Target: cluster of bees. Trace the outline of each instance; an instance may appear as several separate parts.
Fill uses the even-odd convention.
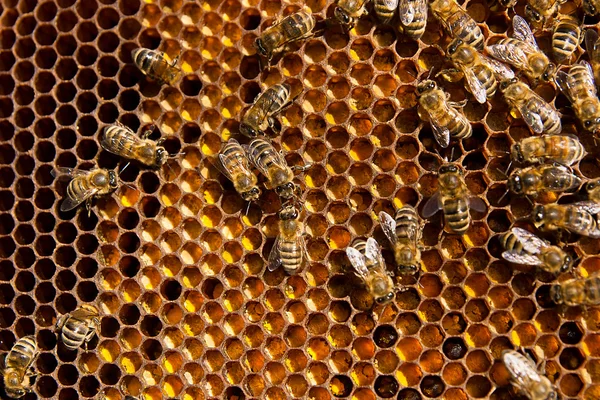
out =
[[[450,81],[464,80],[467,89],[478,103],[486,103],[499,89],[514,115],[521,118],[537,136],[524,139],[511,147],[511,163],[534,165],[516,169],[507,176],[507,193],[534,197],[547,192],[577,191],[585,182],[570,169],[587,154],[576,136],[562,134],[560,114],[531,88],[541,81],[554,82],[570,102],[584,129],[596,134],[600,134],[600,107],[595,84],[600,78],[600,42],[596,30],[583,31],[573,16],[556,16],[561,0],[528,0],[524,18],[514,15],[512,35],[484,48],[484,36],[476,22],[455,0],[372,0],[376,16],[383,23],[392,23],[398,12],[399,30],[416,41],[425,32],[428,10],[453,38],[445,51],[454,68],[439,71],[436,75]],[[279,216],[279,233],[268,259],[269,271],[281,267],[289,274],[298,273],[308,259],[300,219],[301,189],[294,181],[294,172],[307,170],[310,166],[291,166],[265,135],[268,130],[279,133],[281,125],[276,116],[292,103],[290,85],[281,83],[264,90],[240,120],[239,133],[250,139],[246,145],[233,138],[224,143],[213,163],[233,184],[236,191],[247,202],[258,201],[262,192],[253,168],[266,178],[265,187],[273,190],[283,201]],[[423,205],[422,218],[428,218],[442,210],[448,231],[461,235],[468,231],[471,221],[470,211],[486,212],[486,205],[481,199],[470,194],[460,164],[446,160],[438,171],[438,191]],[[600,239],[597,216],[600,212],[600,178],[585,183],[587,199],[571,204],[536,204],[531,216],[534,226],[542,231],[564,231]],[[431,125],[435,140],[442,148],[472,135],[472,127],[462,110],[465,103],[449,102],[449,96],[433,79],[429,76],[417,85],[420,117]],[[393,217],[383,211],[378,215],[381,227],[393,250],[397,274],[414,275],[420,271],[422,221],[413,206],[405,205]],[[505,248],[502,257],[511,262],[535,266],[553,274],[570,271],[576,261],[561,248],[516,225],[499,238]],[[388,272],[379,243],[373,238],[357,239],[345,250],[353,270],[362,279],[377,303],[383,306],[393,300],[397,290],[392,273]],[[160,168],[171,157],[160,141],[149,140],[152,128],[139,135],[118,122],[105,128],[100,142],[104,150],[154,168]],[[87,171],[59,167],[53,175],[71,177],[60,211],[70,211],[85,202],[88,211],[93,197],[110,193],[118,187],[118,172],[98,168]],[[269,63],[275,53],[284,50],[290,43],[313,36],[317,20],[311,13],[301,10],[275,22],[254,41],[257,53]],[[10,397],[17,398],[30,391],[33,361],[39,351],[32,335],[20,339],[6,356],[3,369],[5,390]],[[506,351],[501,357],[517,387],[532,400],[555,399],[557,395],[549,379],[540,373],[530,357],[515,351]],[[98,325],[98,310],[88,304],[60,318],[56,325],[65,348],[73,350],[92,339]],[[556,304],[587,305],[600,303],[600,276],[573,279],[551,286],[550,295]],[[168,61],[163,53],[147,49],[136,49],[131,58],[143,73],[163,84],[174,84],[183,76],[177,60]],[[572,58],[576,48],[584,37],[590,60],[571,66],[567,72],[560,71],[539,48],[528,21],[536,28],[553,21],[552,49],[554,61],[564,63]],[[349,29],[367,12],[368,0],[338,0],[331,22]],[[596,15],[600,3],[596,0],[583,0],[583,10],[590,15]],[[515,0],[497,0],[490,8],[513,8]],[[519,79],[510,65],[529,80],[529,84]]]

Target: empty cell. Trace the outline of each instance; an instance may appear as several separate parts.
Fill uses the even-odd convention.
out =
[[[466,384],[466,389],[468,394],[473,398],[487,398],[488,395],[492,388],[491,382],[484,376],[477,375],[469,378]]]

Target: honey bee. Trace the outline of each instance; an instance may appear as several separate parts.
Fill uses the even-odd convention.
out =
[[[511,109],[512,115],[520,115],[527,125],[536,133],[559,134],[562,130],[560,115],[555,109],[536,93],[526,84],[515,78],[502,81],[500,87],[505,100]]]
[[[597,0],[583,0],[582,3],[582,7],[586,15],[594,16],[597,15],[599,10],[600,10],[600,2]]]
[[[388,24],[392,20],[397,9],[398,8],[399,0],[373,0],[374,4],[374,8],[376,15],[380,22],[384,24]]]
[[[386,304],[393,300],[395,295],[394,284],[391,278],[386,271],[385,264],[378,243],[371,237],[366,240],[358,239],[354,240],[351,247],[346,248],[346,253],[351,264],[356,274],[363,279],[369,291],[374,298],[377,304]]]
[[[269,262],[268,267],[270,271],[273,271],[281,265],[287,274],[295,274],[302,269],[307,259],[305,242],[302,235],[304,231],[302,222],[298,221],[299,213],[295,206],[291,204],[286,204],[279,213],[279,232],[269,256]]]
[[[600,46],[599,35],[595,30],[591,29],[587,29],[585,33],[585,45],[587,53],[589,57],[590,63],[592,67],[594,79],[596,83],[600,82]]]
[[[61,331],[60,338],[67,349],[72,350],[76,350],[85,342],[86,344],[93,338],[100,323],[98,318],[99,314],[97,308],[91,305],[84,305],[69,314],[62,315],[57,322],[56,329]]]
[[[390,242],[394,251],[395,261],[401,275],[416,274],[420,269],[421,254],[418,245],[422,231],[420,227],[419,219],[416,210],[412,207],[407,205],[397,210],[395,219],[382,210],[379,214],[380,224],[385,235]]]
[[[566,2],[566,0],[527,0],[527,4],[525,6],[525,17],[535,26],[541,28],[545,26],[546,22],[552,19],[557,14],[560,5]]]
[[[571,58],[577,47],[581,41],[581,29],[579,21],[575,17],[568,15],[561,15],[554,23],[552,38],[552,48],[554,59],[559,63],[560,63]]]
[[[289,199],[298,194],[300,189],[293,181],[294,176],[293,171],[296,170],[304,171],[311,166],[300,167],[294,166],[290,168],[281,153],[276,151],[274,147],[269,142],[264,139],[259,137],[252,140],[249,144],[247,150],[248,157],[251,162],[268,180],[267,186],[274,189],[279,196],[285,199]]]
[[[514,193],[520,195],[531,195],[536,196],[541,193],[548,192],[560,192],[573,190],[578,188],[582,182],[580,178],[573,174],[571,169],[562,165],[553,165],[543,164],[516,170],[512,173],[508,180],[508,189]]]
[[[454,39],[458,39],[478,50],[483,50],[484,44],[484,36],[481,30],[477,24],[464,8],[458,4],[455,0],[433,0],[430,4],[430,8],[434,16],[439,20],[446,30]]]
[[[515,15],[513,19],[513,32],[512,37],[499,40],[496,44],[487,46],[487,50],[491,56],[520,70],[531,80],[536,81],[541,78],[544,81],[550,81],[553,77],[557,68],[540,49],[537,44],[534,36],[528,24],[522,17]]]
[[[257,51],[261,56],[266,57],[270,61],[274,53],[290,43],[296,41],[304,39],[310,36],[313,29],[315,27],[316,21],[312,14],[303,10],[301,10],[293,14],[289,15],[281,20],[276,22],[264,31],[261,36],[256,39],[254,45]]]
[[[497,85],[497,79],[503,80],[514,78],[514,72],[501,63],[485,56],[480,53],[473,47],[459,40],[455,40],[449,44],[447,52],[450,58],[456,67],[463,75],[471,92],[479,103],[483,104],[496,93]]]
[[[556,400],[558,397],[549,379],[545,376],[539,373],[534,362],[529,358],[518,352],[513,350],[505,350],[502,355],[502,360],[508,371],[511,376],[511,381],[514,386],[532,400]]]
[[[596,305],[600,304],[600,275],[596,275],[586,278],[571,279],[563,282],[551,285],[550,290],[550,298],[557,304],[565,304],[569,306],[588,305]]]
[[[36,374],[33,368],[33,363],[39,353],[36,341],[33,336],[25,336],[17,341],[5,356],[2,371],[4,382],[4,389],[9,398],[19,398],[31,391],[32,384],[31,379]]]
[[[586,152],[576,136],[560,134],[562,135],[553,135],[535,136],[523,139],[519,142],[511,145],[511,156],[513,160],[522,163],[536,163],[553,162],[565,165],[571,165],[583,159],[586,154]]]
[[[251,138],[256,136],[261,132],[265,132],[269,126],[276,132],[279,132],[281,128],[278,121],[274,117],[275,114],[281,112],[285,105],[289,102],[291,89],[290,85],[285,83],[272,86],[259,96],[245,114],[240,125],[240,133]]]
[[[164,83],[174,85],[181,77],[182,73],[181,69],[177,66],[179,58],[178,56],[170,63],[167,61],[164,53],[142,48],[132,50],[132,58],[137,67],[146,75],[162,84]]]
[[[402,26],[401,30],[413,40],[419,40],[424,33],[426,28],[428,8],[426,0],[399,0],[399,10],[400,22]]]
[[[587,182],[586,187],[587,194],[590,201],[592,201],[600,203],[600,178],[596,178],[591,180]]]
[[[88,171],[69,168],[57,167],[58,173],[53,170],[52,173],[53,177],[61,176],[73,177],[67,188],[67,194],[59,209],[64,212],[72,210],[82,203],[86,201],[86,207],[89,211],[91,205],[91,201],[94,196],[99,196],[108,194],[114,191],[117,187],[118,180],[117,175],[114,171],[98,168]]]
[[[437,192],[428,200],[423,209],[423,217],[429,218],[440,210],[443,210],[446,223],[452,232],[459,234],[463,234],[468,230],[471,220],[469,207],[480,212],[485,212],[486,208],[485,204],[480,198],[474,197],[469,197],[468,189],[465,182],[463,171],[457,164],[452,163],[448,163],[441,166],[438,173],[438,182],[439,188]]]
[[[236,190],[245,201],[257,201],[261,193],[260,189],[257,185],[258,179],[251,170],[248,158],[242,146],[234,139],[230,139],[222,148],[218,155],[218,162],[215,164],[228,179],[232,181]]]
[[[101,146],[106,150],[112,153],[125,158],[136,160],[145,165],[158,168],[164,164],[168,160],[169,155],[165,148],[161,146],[162,140],[156,142],[147,138],[152,132],[152,130],[148,130],[143,133],[141,137],[137,135],[130,129],[117,122],[117,124],[106,127],[104,131],[104,135],[101,141]]]
[[[366,5],[368,0],[338,0],[336,8],[334,10],[334,14],[337,20],[344,26],[351,27],[355,24],[356,20],[362,16],[367,14]]]
[[[521,228],[513,227],[510,231],[500,236],[500,241],[506,250],[502,253],[502,257],[506,260],[513,263],[536,266],[552,274],[569,271],[572,267],[573,261],[572,257],[557,246],[552,245],[529,232]]]
[[[562,71],[557,72],[556,82],[560,89],[572,104],[575,113],[585,129],[592,132],[596,135],[600,133],[600,101],[597,96],[593,73],[591,66],[585,61],[581,61],[580,63],[570,68],[568,74]]]
[[[589,201],[584,201],[566,205],[560,204],[555,204],[537,205],[534,209],[532,215],[533,222],[537,228],[548,231],[555,231],[561,229],[584,236],[595,238],[600,238],[600,229],[594,215],[600,213],[600,203]]]
[[[437,85],[433,80],[426,80],[419,83],[417,87],[417,92],[422,110],[426,113],[426,117],[430,122],[434,136],[438,143],[443,147],[448,147],[451,137],[457,139],[462,139],[470,137],[472,133],[472,128],[470,123],[464,114],[460,111],[460,107],[465,105],[448,101],[448,95],[441,89]]]

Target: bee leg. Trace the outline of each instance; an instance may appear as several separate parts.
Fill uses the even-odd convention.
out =
[[[172,67],[175,67],[179,62],[179,60],[182,54],[182,50],[180,50],[179,54],[174,58],[171,64]]]
[[[86,349],[87,350],[88,345],[96,333],[96,330],[94,329],[89,329],[89,331],[87,335],[85,336],[84,341]]]
[[[448,102],[449,105],[455,108],[462,108],[466,106],[467,102],[467,100],[466,99],[459,102]],[[449,93],[446,94],[449,96]]]
[[[86,201],[86,207],[88,214],[88,218],[92,217],[91,216],[91,198],[87,200]]]
[[[314,163],[310,163],[303,166],[294,165],[289,168],[293,171],[297,171],[304,172],[311,168],[313,164]]]
[[[442,75],[442,77],[446,80],[450,82],[458,82],[463,77],[463,73],[459,70],[455,68],[449,68],[451,69],[446,69],[442,70],[435,75],[435,77]]]
[[[267,116],[267,121],[270,128],[277,134],[281,132],[282,128],[282,126],[280,122],[275,118],[271,116],[269,116],[268,118]]]
[[[157,125],[153,124],[151,126],[142,133],[141,138],[145,140],[146,139],[149,137],[156,128],[156,126]]]

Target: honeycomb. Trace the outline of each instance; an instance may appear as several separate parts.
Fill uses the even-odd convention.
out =
[[[512,118],[500,96],[482,106],[467,96],[462,84],[439,81],[454,101],[470,100],[464,110],[473,125],[473,136],[454,146],[454,157],[465,169],[468,188],[488,203],[487,213],[475,213],[473,225],[463,237],[443,232],[441,213],[424,222],[423,270],[418,277],[403,277],[398,283],[402,288],[391,307],[377,310],[361,282],[350,274],[344,250],[355,237],[373,236],[384,245],[384,256],[392,267],[394,259],[375,216],[408,203],[420,209],[437,187],[436,172],[441,163],[430,127],[417,118],[416,82],[446,65],[443,49],[450,40],[431,16],[422,41],[412,41],[391,26],[378,24],[372,12],[348,32],[334,26],[274,57],[272,68],[263,69],[252,45],[255,38],[277,18],[306,6],[322,21],[333,16],[334,3],[328,0],[286,1],[274,0],[79,0],[4,0],[0,6],[0,350],[8,350],[20,336],[35,335],[40,348],[34,391],[24,399],[123,398],[127,394],[150,400],[331,398],[372,399],[510,399],[515,395],[499,357],[504,349],[527,347],[534,352],[563,399],[600,399],[600,309],[556,308],[547,299],[552,276],[503,261],[497,236],[533,209],[525,197],[497,202],[506,189],[503,175],[511,143],[530,135],[523,121]],[[283,149],[290,164],[314,163],[297,178],[303,188],[309,265],[296,277],[264,268],[277,232],[278,197],[266,190],[258,204],[246,205],[210,161],[225,139],[237,135],[239,118],[262,90],[281,81],[291,84],[295,101],[281,116],[284,129],[273,141]],[[51,178],[52,167],[121,168],[127,162],[100,149],[97,139],[103,127],[118,119],[136,131],[156,123],[171,154],[183,152],[158,171],[131,164],[121,175],[123,185],[112,195],[95,200],[91,215],[84,211],[58,212],[67,184]],[[101,309],[100,335],[75,353],[58,346],[54,328],[57,318],[87,302]],[[175,87],[161,86],[146,77],[132,64],[131,51],[139,46],[163,51],[172,59],[179,55],[184,77]],[[491,12],[485,0],[467,0],[464,5],[482,28],[489,44],[506,36],[512,12]],[[564,131],[578,134],[589,152],[595,147],[590,134],[580,134],[567,100],[550,84],[541,84],[535,91],[562,110]],[[599,241],[582,238],[568,240],[567,249],[582,258],[579,269],[585,276],[600,270]],[[600,177],[599,160],[591,153],[575,169],[586,178]],[[548,52],[551,35],[542,31],[539,45]],[[566,194],[558,201],[571,202],[574,196]]]

